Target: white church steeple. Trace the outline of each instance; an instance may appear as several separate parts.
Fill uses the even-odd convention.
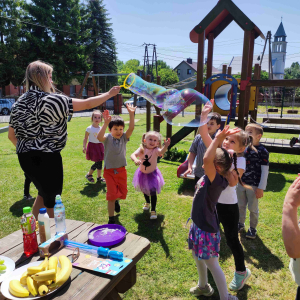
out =
[[[287,35],[286,35],[282,22],[282,20],[274,36],[274,40],[272,44],[272,57],[273,75],[273,79],[284,79],[284,72],[286,56],[287,43],[286,40]]]

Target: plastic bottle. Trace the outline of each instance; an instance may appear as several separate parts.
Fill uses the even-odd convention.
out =
[[[23,240],[24,252],[27,257],[31,256],[32,255],[37,252],[38,252],[38,245],[36,231],[36,220],[32,213],[31,212],[31,208],[29,207],[24,207],[23,210],[23,215],[21,219],[21,227],[23,234]]]
[[[60,233],[64,233],[66,232],[65,215],[65,208],[62,202],[61,197],[62,196],[58,195],[56,197],[56,203],[54,207],[54,215],[56,227],[56,235]]]
[[[50,225],[50,221],[49,216],[47,213],[47,212],[46,208],[41,208],[39,211],[38,219],[39,229],[40,243],[43,243],[51,238]]]

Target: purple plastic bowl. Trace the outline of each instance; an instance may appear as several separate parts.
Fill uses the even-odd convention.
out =
[[[89,242],[94,245],[100,247],[110,247],[119,243],[123,241],[125,237],[126,233],[126,229],[123,226],[115,224],[106,224],[104,225],[98,226],[89,231],[88,236]]]

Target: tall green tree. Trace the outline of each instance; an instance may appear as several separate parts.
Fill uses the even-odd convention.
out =
[[[23,71],[20,65],[19,59],[20,41],[18,35],[20,31],[21,25],[20,23],[15,21],[20,17],[21,9],[21,1],[17,0],[2,0],[0,3],[0,86],[1,86],[3,95],[5,95],[5,86],[12,83],[16,86],[20,84],[24,75]]]
[[[90,68],[85,53],[85,47],[81,41],[81,28],[80,24],[81,18],[79,0],[32,0],[25,5],[27,16],[25,20],[27,23],[24,35],[28,52],[28,56],[31,61],[38,59],[48,62],[54,66],[54,81],[60,90],[63,84],[69,84],[74,77],[82,81],[83,75]]]
[[[110,23],[110,19],[108,13],[102,0],[88,1],[86,6],[84,15],[88,17],[83,23],[83,28],[88,35],[84,38],[84,44],[86,47],[86,54],[88,55],[91,66],[91,70],[96,74],[113,74],[117,73],[116,41],[113,35],[112,23]],[[99,85],[102,91],[104,91],[114,84],[117,84],[117,77],[106,77],[108,78],[99,77]]]
[[[299,62],[293,62],[290,67],[285,69],[284,72],[285,74],[284,79],[299,79],[300,77],[300,67]]]

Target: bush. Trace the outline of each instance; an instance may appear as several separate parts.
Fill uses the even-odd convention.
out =
[[[164,158],[164,159],[172,161],[183,162],[185,161],[188,154],[189,153],[184,150],[179,150],[175,147],[165,153]]]

